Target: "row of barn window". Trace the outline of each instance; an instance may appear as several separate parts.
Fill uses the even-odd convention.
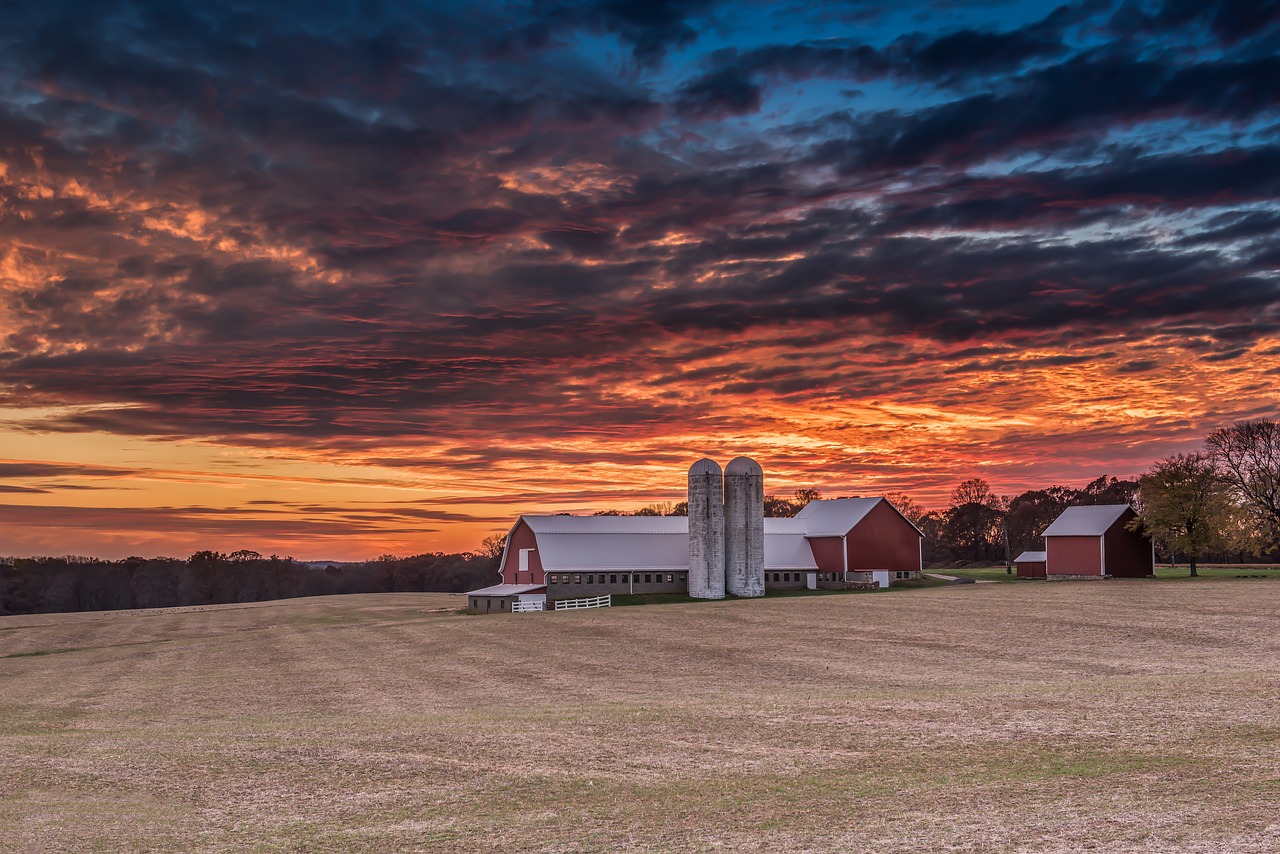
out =
[[[583,574],[548,574],[547,581],[551,584],[628,584],[628,574],[608,574],[606,583],[606,574],[585,574],[585,580]],[[635,573],[634,582],[647,584],[656,583],[664,583],[687,582],[687,575],[670,573]],[[797,582],[803,580],[804,573],[798,572],[768,573],[772,576],[771,581],[776,583]],[[843,573],[819,573],[819,581],[832,582],[841,580]],[[895,570],[894,577],[900,579],[909,578],[912,573]]]
[[[547,581],[551,584],[597,584],[609,584],[628,583],[628,574],[609,574],[607,583],[605,574],[594,575],[590,574],[585,575],[585,583],[583,580],[584,576],[577,574],[572,575],[564,574],[548,574]],[[641,581],[642,574],[636,572],[633,583],[664,583],[664,573],[644,573]],[[673,573],[666,573],[665,578],[665,583],[675,583],[677,576]],[[678,581],[684,584],[687,580],[687,575],[682,573],[678,575]]]

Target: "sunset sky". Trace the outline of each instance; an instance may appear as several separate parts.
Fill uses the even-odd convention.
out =
[[[763,464],[769,493],[815,486],[828,495],[902,492],[937,508],[960,479],[981,475],[1000,493],[1140,473],[1159,457],[1196,447],[1211,428],[1280,411],[1280,6],[1277,0],[1130,2],[649,2],[287,3],[61,2],[7,4],[0,20],[0,554],[187,555],[201,547],[337,559],[471,549],[521,512],[587,512],[681,499],[690,462],[751,454]]]

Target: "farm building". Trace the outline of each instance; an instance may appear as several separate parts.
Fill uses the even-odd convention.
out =
[[[1096,578],[1116,577],[1123,578],[1143,577],[1154,574],[1154,552],[1151,540],[1143,534],[1129,530],[1127,526],[1137,515],[1129,505],[1069,506],[1045,531],[1045,570],[1047,579]]]
[[[490,603],[488,610],[508,610],[517,597],[545,593],[547,601],[610,594],[689,592],[690,559],[690,519],[683,516],[567,516],[521,515],[512,526],[501,561],[501,584],[468,593],[470,609],[484,613],[487,598],[505,597],[505,607]],[[841,588],[858,583],[876,583],[887,587],[891,580],[921,577],[921,532],[884,498],[847,498],[812,501],[793,518],[763,518],[763,584],[765,589]]]
[[[509,612],[513,610],[513,605],[518,602],[546,603],[546,586],[541,584],[508,584],[504,583],[468,592],[468,610],[473,613]]]
[[[1017,577],[1022,578],[1046,578],[1046,553],[1042,551],[1025,551],[1014,559]]]

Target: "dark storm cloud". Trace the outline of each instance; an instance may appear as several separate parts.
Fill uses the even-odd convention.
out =
[[[920,34],[907,35],[880,49],[864,42],[836,39],[761,47],[746,51],[724,49],[710,56],[711,70],[680,87],[675,106],[684,114],[702,117],[753,112],[759,109],[768,82],[780,80],[795,81],[818,77],[864,82],[887,78],[928,83],[938,87],[964,86],[968,82],[1019,70],[1030,63],[1060,56],[1068,51],[1062,39],[1062,28],[1072,21],[1066,5],[1042,21],[1017,30],[1003,32],[988,30],[964,29],[933,38]]]
[[[623,41],[631,45],[635,58],[646,63],[660,60],[669,48],[684,46],[695,41],[699,34],[691,19],[715,6],[718,0],[590,0],[586,2],[563,2],[559,0],[535,0],[533,7],[541,19],[535,26],[539,29],[552,30],[566,25],[617,34]]]
[[[1009,153],[1053,147],[1078,137],[1095,137],[1113,124],[1125,129],[1141,122],[1179,117],[1194,120],[1247,122],[1280,109],[1280,91],[1271,83],[1280,73],[1280,57],[1272,56],[1240,61],[1209,61],[1186,67],[1138,58],[1108,50],[1097,50],[1018,77],[1008,91],[973,95],[910,113],[887,113],[855,126],[850,137],[823,142],[814,148],[819,162],[832,162],[848,175],[945,164],[954,169]]]
[[[1031,366],[1052,369],[1094,358],[1133,330],[1185,329],[1188,341],[1230,328],[1237,349],[1275,332],[1280,151],[1257,125],[1276,119],[1280,66],[1263,45],[1272,8],[1166,6],[1111,16],[1108,4],[1073,4],[1022,26],[968,26],[867,38],[845,31],[696,55],[705,21],[731,27],[734,10],[706,2],[614,3],[536,3],[410,12],[389,5],[233,11],[216,4],[184,9],[161,3],[26,5],[5,23],[13,46],[0,60],[13,88],[0,91],[0,220],[12,242],[0,345],[0,401],[15,405],[100,404],[32,418],[41,429],[220,438],[268,446],[297,442],[363,452],[383,441],[434,443],[461,466],[538,459],[541,451],[504,446],[525,437],[660,435],[686,424],[718,425],[688,389],[799,401],[908,392],[922,381],[911,341],[955,351],[955,374],[1029,367],[1016,353],[1029,339],[1059,348],[1086,334],[1094,355],[1047,355]],[[824,103],[784,128],[759,113],[772,86],[819,77],[888,85],[896,98],[841,112]],[[573,46],[582,35],[617,40],[629,57],[620,70],[604,49]],[[1242,360],[1246,353],[1210,345],[1196,358]],[[1201,50],[1139,34],[1175,30]],[[1100,44],[1097,31],[1123,27],[1127,39]],[[1150,371],[1154,360],[1134,357],[1118,370]],[[883,372],[871,377],[857,360],[875,360]]]
[[[1227,45],[1274,32],[1280,25],[1280,3],[1275,0],[1217,0],[1211,3],[1200,0],[1164,0],[1152,9],[1150,5],[1131,1],[1122,4],[1111,19],[1112,29],[1118,33],[1129,36],[1154,33],[1161,34],[1193,27],[1205,27]]]

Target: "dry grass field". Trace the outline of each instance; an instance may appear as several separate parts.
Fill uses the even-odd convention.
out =
[[[383,594],[196,609],[0,618],[0,847],[8,850],[529,851],[1280,851],[1280,585],[1272,580],[1205,580],[1191,583],[1127,582],[964,586],[858,595],[623,608],[538,615],[458,616],[459,598],[434,594]]]

